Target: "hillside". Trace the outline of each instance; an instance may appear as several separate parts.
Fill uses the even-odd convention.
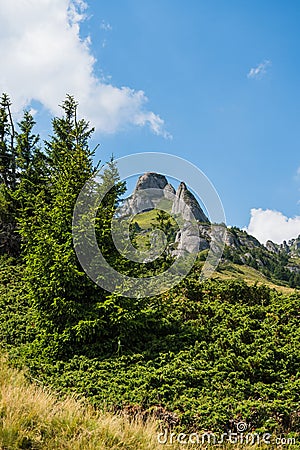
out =
[[[164,176],[151,173],[139,180],[137,197],[131,197],[123,213],[130,216],[141,210],[142,214],[131,221],[130,232],[133,244],[148,247],[151,230],[158,227],[165,233],[166,249],[154,260],[133,261],[117,250],[111,232],[112,217],[123,212],[119,206],[126,189],[119,177],[116,165],[112,159],[99,178],[99,186],[92,185],[92,192],[108,192],[92,217],[79,196],[82,188],[95,172],[89,140],[92,133],[87,122],[77,118],[77,103],[69,95],[63,105],[63,117],[53,118],[53,133],[41,152],[38,136],[32,135],[33,119],[28,113],[16,135],[7,122],[7,106],[0,116],[4,126],[2,149],[5,155],[0,192],[0,344],[11,365],[25,369],[27,378],[46,390],[50,388],[61,397],[77,395],[96,410],[132,418],[139,416],[146,421],[154,415],[159,426],[175,433],[236,432],[241,421],[247,430],[299,439],[300,419],[299,401],[300,347],[299,307],[300,291],[287,286],[297,282],[298,241],[291,242],[291,250],[264,247],[254,238],[235,228],[228,229],[224,254],[212,280],[201,281],[201,272],[212,238],[209,221],[194,196],[182,181],[175,193]],[[63,439],[72,440],[78,425],[84,427],[72,405],[68,422],[60,412],[61,404],[51,401],[59,415],[41,416],[20,395],[15,411],[7,405],[5,394],[10,388],[3,376],[1,423],[4,438],[20,448],[35,448],[31,441],[35,439],[54,441],[53,430]],[[139,288],[133,296],[127,295],[128,282],[133,278],[139,287],[143,277],[146,285],[169,269],[172,282],[174,277],[171,267],[175,260],[179,265],[193,253],[197,258],[191,270],[168,290],[158,290],[154,297]],[[127,448],[145,446],[144,438],[129,430],[126,438],[116,431],[112,442],[109,427],[103,445],[119,445]],[[89,266],[97,272],[94,281],[87,276],[78,257],[83,235],[91,223],[93,230],[83,247],[83,256],[92,257]],[[115,272],[105,271],[94,256],[93,237],[103,256]],[[80,221],[74,224],[74,208],[78,201],[83,208]],[[154,195],[146,198],[144,187],[160,184]],[[101,440],[101,420],[91,416],[92,427],[99,427]],[[164,203],[165,211],[153,214],[153,206],[158,206]],[[114,283],[112,289],[105,289],[101,283],[104,279]],[[78,438],[87,439],[78,430]],[[117,274],[125,275],[120,283]],[[292,283],[287,274],[295,276]],[[26,412],[20,407],[24,401]]]
[[[138,412],[133,418],[126,414],[112,414],[108,412],[96,410],[89,405],[85,400],[68,396],[61,398],[54,392],[37,385],[36,382],[29,382],[25,373],[10,367],[5,357],[0,355],[0,407],[1,415],[0,438],[0,445],[3,450],[16,450],[20,449],[51,450],[59,449],[72,450],[154,450],[163,449],[165,442],[170,450],[179,450],[182,446],[184,440],[191,443],[184,448],[199,450],[212,438],[206,433],[192,433],[188,435],[173,434],[173,438],[162,428],[154,414],[146,419]],[[296,438],[281,438],[275,435],[265,443],[252,443],[253,434],[249,433],[249,442],[238,444],[232,444],[237,439],[233,433],[232,443],[223,444],[222,448],[230,450],[235,449],[263,449],[272,448],[269,443],[284,442],[287,448],[289,444],[296,449]],[[220,435],[216,435],[217,439],[221,440]]]
[[[244,281],[212,280],[200,285],[197,280],[197,266],[187,279],[178,286],[162,296],[133,302],[121,297],[113,299],[118,310],[110,310],[101,340],[88,337],[77,343],[70,331],[62,336],[36,329],[36,313],[26,298],[22,281],[22,267],[6,260],[1,270],[1,327],[2,343],[15,363],[29,368],[28,377],[42,385],[51,386],[62,394],[78,394],[98,408],[105,407],[116,413],[126,411],[130,415],[138,412],[146,417],[154,411],[159,411],[158,419],[166,426],[179,430],[233,430],[238,420],[243,420],[256,429],[295,437],[299,428],[299,372],[300,368],[299,293],[283,294],[262,285],[247,286]]]
[[[277,245],[268,241],[264,247],[257,239],[236,227],[227,228],[226,244],[221,262],[217,270],[219,276],[226,274],[226,278],[239,278],[254,282],[262,282],[272,287],[293,288],[300,288],[300,235],[299,237],[281,245]],[[136,245],[145,248],[149,247],[151,231],[159,225],[156,209],[137,214],[134,218],[132,229],[135,237]],[[199,223],[199,232],[200,238],[207,241],[207,247],[209,246],[210,224]],[[169,236],[169,243],[174,242],[178,231],[174,218],[171,215],[164,218],[170,221],[171,234]],[[290,292],[287,288],[286,292]]]
[[[25,374],[10,367],[4,357],[0,355],[0,408],[1,414],[0,437],[0,448],[10,450],[22,449],[49,450],[59,449],[86,450],[115,450],[119,449],[134,450],[154,450],[162,447],[157,444],[157,429],[153,419],[143,423],[142,418],[130,421],[126,417],[118,416],[107,413],[96,411],[86,402],[70,397],[63,399],[35,384],[30,384]]]

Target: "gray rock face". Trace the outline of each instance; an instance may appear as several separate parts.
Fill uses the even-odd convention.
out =
[[[179,215],[181,221],[183,219],[183,225],[177,234],[175,242],[177,243],[177,248],[175,252],[176,255],[180,256],[186,253],[195,253],[209,248],[208,232],[201,234],[201,226],[197,222],[203,222],[208,223],[208,220],[195,197],[187,188],[184,182],[181,182],[177,190],[175,199],[172,208],[172,214]]]
[[[178,232],[176,236],[175,243],[177,243],[177,249],[173,252],[177,256],[182,256],[187,253],[195,253],[209,248],[209,244],[208,240],[200,236],[198,227],[190,222],[186,222],[183,228]]]
[[[297,238],[289,240],[287,244],[289,251],[290,254],[295,257],[300,256],[300,234]]]
[[[292,272],[297,273],[297,274],[300,273],[300,267],[295,265],[287,265],[286,268]]]
[[[170,184],[168,183],[164,188],[164,197],[169,200],[173,201],[174,200],[174,196],[176,192],[175,191],[174,187]]]
[[[293,256],[295,257],[300,256],[300,236],[299,234],[298,238],[292,239],[287,242],[285,241],[284,240],[282,244],[277,244],[269,240],[266,242],[265,246],[270,252],[278,254],[281,253],[285,253],[289,255],[289,256]]]
[[[278,254],[279,252],[279,246],[271,241],[272,240],[268,240],[265,245],[266,249],[271,252],[274,253]]]
[[[209,222],[195,197],[187,188],[185,183],[181,182],[176,193],[174,188],[167,180],[165,176],[153,172],[149,172],[140,176],[135,187],[133,194],[124,202],[123,209],[124,214],[135,214],[138,212],[154,209],[161,198],[164,198],[173,202],[171,213],[173,214],[180,215],[183,221],[190,221],[195,219],[200,222]]]
[[[140,176],[133,193],[130,197],[125,200],[121,209],[121,215],[135,215],[141,212],[150,210],[155,208],[158,202],[163,198],[168,198],[173,194],[174,189],[167,181],[165,176],[153,172],[149,172]]]
[[[133,220],[132,216],[144,211],[163,208],[175,217],[180,229],[175,236],[167,236],[166,244],[158,230],[151,238],[151,247],[142,262],[151,262],[159,250],[175,257],[186,256],[210,249],[209,255],[213,258],[222,252],[224,241],[226,245],[223,257],[224,262],[229,261],[251,265],[256,269],[260,270],[266,267],[265,259],[272,262],[276,261],[275,255],[287,254],[289,258],[286,268],[297,275],[300,271],[298,260],[300,256],[300,235],[295,239],[279,244],[268,241],[265,246],[254,237],[235,227],[228,228],[225,234],[217,229],[223,225],[212,226],[194,195],[189,191],[185,183],[181,182],[176,193],[173,186],[169,183],[165,176],[152,172],[147,172],[139,177],[133,194],[125,200],[117,213],[121,219]],[[149,223],[149,229],[141,232],[148,232],[151,227]]]
[[[172,207],[172,214],[181,214],[183,220],[188,221],[196,220],[202,222],[208,222],[208,220],[195,197],[187,188],[184,182],[181,182],[178,188],[176,193],[176,197]]]
[[[135,188],[135,192],[144,189],[159,189],[163,190],[168,184],[166,177],[163,175],[152,172],[147,172],[139,177]],[[162,194],[163,196],[163,191]]]
[[[149,194],[143,195],[143,191],[139,191],[134,195],[130,198],[128,200],[127,206],[128,206],[127,210],[128,214],[132,214],[134,215],[144,211],[150,210],[154,208],[155,207],[154,203],[154,199]]]
[[[194,253],[209,248],[209,241],[210,239],[209,232],[206,228],[210,226],[207,218],[193,194],[187,188],[185,183],[181,182],[176,193],[173,186],[167,180],[165,176],[152,172],[148,172],[139,177],[136,186],[132,195],[126,200],[121,208],[121,215],[126,216],[132,215],[159,207],[159,202],[163,199],[170,201],[170,209],[171,214],[178,216],[181,226],[181,230],[177,233],[175,241],[176,247],[173,254],[178,256],[187,253]],[[201,226],[199,222],[205,223],[205,234],[199,232]]]
[[[238,240],[232,233],[228,232],[226,235],[225,243],[226,245],[231,247],[238,248],[239,244]]]

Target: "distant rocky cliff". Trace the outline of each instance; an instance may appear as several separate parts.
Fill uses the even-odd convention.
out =
[[[170,211],[171,214],[177,214],[181,215],[184,221],[190,221],[195,219],[200,222],[208,222],[208,219],[194,196],[187,188],[185,183],[181,182],[176,192],[174,188],[168,181],[165,176],[153,172],[149,172],[140,176],[133,193],[128,199],[126,199],[122,208],[122,213],[125,215],[134,215],[140,212],[147,211],[156,208],[161,200],[165,199],[169,201]]]
[[[266,243],[266,248],[270,251],[274,253],[279,254],[283,252],[291,256],[296,256],[294,257],[300,256],[300,234],[297,238],[289,240],[288,242],[284,241],[283,242],[282,244],[276,244],[269,240]]]
[[[134,216],[139,213],[155,209],[162,209],[180,220],[180,230],[174,234],[174,244],[171,251],[172,256],[178,256],[188,253],[200,252],[212,248],[215,243],[210,222],[196,199],[184,182],[180,183],[176,191],[163,174],[149,172],[140,176],[132,195],[124,201],[120,210],[122,216]],[[291,285],[300,285],[300,236],[287,242],[279,245],[269,241],[264,246],[254,237],[236,227],[227,228],[225,236],[225,247],[222,260],[250,266],[260,271],[266,275],[287,282]]]

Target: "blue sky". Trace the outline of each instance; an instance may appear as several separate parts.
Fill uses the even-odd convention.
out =
[[[153,0],[149,2],[138,0],[106,1],[86,0],[15,0],[8,2],[0,0],[3,21],[0,34],[0,48],[7,56],[9,67],[0,77],[0,88],[11,94],[18,110],[29,104],[36,110],[36,118],[42,124],[41,132],[46,134],[50,131],[49,116],[58,112],[56,106],[68,92],[79,98],[83,112],[96,126],[95,143],[101,143],[96,158],[107,160],[112,152],[117,157],[143,151],[168,152],[185,158],[198,166],[213,182],[223,202],[228,224],[245,227],[263,241],[270,238],[279,242],[300,234],[300,58],[300,3],[296,1],[203,1]]]

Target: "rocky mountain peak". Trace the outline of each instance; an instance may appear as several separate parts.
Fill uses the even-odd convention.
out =
[[[208,219],[204,213],[195,197],[188,189],[185,183],[181,181],[176,192],[174,188],[168,181],[165,176],[154,172],[147,172],[139,177],[136,186],[132,195],[125,201],[122,209],[124,215],[136,214],[136,213],[153,209],[156,207],[161,198],[165,198],[171,202],[170,208],[172,214],[176,214],[180,215],[184,221],[189,222],[195,219],[200,222],[208,222]],[[154,191],[147,192],[145,191],[153,189]]]
[[[168,182],[165,176],[154,172],[147,172],[139,177],[135,188],[135,192],[144,189],[159,189],[163,190],[168,184]]]
[[[183,182],[181,182],[177,190],[175,199],[172,208],[172,214],[181,214],[184,220],[189,221],[193,220],[194,218],[198,221],[203,222],[208,222],[208,219],[204,213],[198,202],[194,196],[187,188],[186,184]]]
[[[173,201],[175,196],[176,192],[173,186],[169,183],[164,187],[164,197],[168,199],[169,200]]]

